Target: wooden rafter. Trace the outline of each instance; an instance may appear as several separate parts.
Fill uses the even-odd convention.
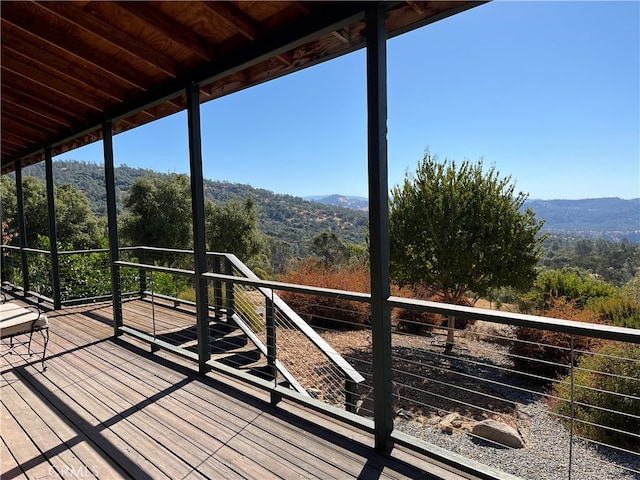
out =
[[[101,124],[112,119],[115,134],[180,111],[186,107],[185,88],[194,82],[200,86],[202,101],[207,101],[364,47],[364,11],[368,2],[248,2],[236,1],[222,2],[108,1],[44,2],[27,0],[16,2],[3,2],[0,10],[1,38],[1,139],[2,174],[12,171],[18,158],[24,166],[43,160],[43,148],[50,146],[54,156],[101,138]],[[387,2],[387,27],[389,35],[408,30],[472,7],[482,2],[450,1],[414,2]]]

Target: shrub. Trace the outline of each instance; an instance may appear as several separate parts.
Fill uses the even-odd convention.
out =
[[[544,309],[552,308],[556,298],[564,298],[575,303],[576,307],[583,307],[589,299],[600,297],[609,296],[615,293],[615,287],[594,277],[590,272],[578,269],[564,269],[560,270],[544,270],[539,273],[534,283],[534,287],[526,294],[522,296],[522,305],[531,305],[535,308]]]
[[[640,329],[640,303],[630,297],[616,296],[604,297],[594,299],[587,304],[587,307],[599,317],[601,321],[614,324],[619,326]]]
[[[447,324],[447,317],[442,315],[426,312],[422,312],[412,309],[397,308],[392,311],[392,317],[396,328],[401,331],[413,334],[419,334]],[[405,289],[399,289],[395,294],[401,296],[421,299],[431,301],[442,301],[442,294],[430,294],[427,290],[421,289],[412,289],[408,291]],[[457,317],[455,319],[455,329],[460,330],[465,329],[470,325],[474,324],[475,320]],[[473,304],[468,298],[464,297],[458,301],[458,305],[470,306]]]
[[[288,304],[306,321],[313,325],[328,328],[345,329],[358,328],[369,323],[370,313],[370,305],[366,303],[338,298],[332,298],[319,295],[311,295],[300,293],[283,291],[278,294]],[[326,288],[366,293],[370,291],[370,283],[368,267],[361,265],[352,265],[344,267],[331,266],[311,260],[299,262],[295,269],[283,275],[278,279],[282,282]]]
[[[587,438],[625,448],[630,448],[640,452],[640,438],[624,432],[630,432],[637,435],[640,430],[640,366],[640,345],[633,345],[617,343],[609,343],[599,347],[593,354],[585,355],[581,358],[574,373],[574,417],[574,431]],[[571,396],[570,377],[555,387],[555,394],[558,398],[551,403],[553,411],[563,416],[565,424],[569,425],[571,409]]]
[[[526,327],[517,327],[515,330],[516,340],[510,344],[510,352],[516,369],[545,377],[551,380],[567,373],[571,360],[571,335],[552,331]],[[594,323],[597,319],[592,312],[577,308],[575,301],[568,301],[563,298],[550,299],[548,309],[544,312],[544,316],[555,318]],[[587,337],[574,336],[574,361],[584,351],[588,351],[595,344],[597,340]]]
[[[401,308],[395,308],[392,313],[392,317],[394,320],[395,328],[400,331],[412,334],[419,334],[426,331],[430,331],[446,322],[446,317],[431,313]]]

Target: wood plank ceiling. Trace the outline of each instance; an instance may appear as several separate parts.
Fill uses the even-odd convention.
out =
[[[1,169],[3,174],[14,170],[16,159],[24,166],[44,160],[44,147],[50,146],[54,156],[100,139],[102,122],[112,120],[116,134],[185,109],[184,88],[192,82],[200,83],[202,102],[225,95],[352,51],[364,45],[364,12],[367,2],[229,1],[160,1],[130,2],[108,1],[40,2],[3,0],[0,6],[1,30]],[[409,2],[389,2],[387,26],[391,37],[475,6],[481,2],[449,1]]]

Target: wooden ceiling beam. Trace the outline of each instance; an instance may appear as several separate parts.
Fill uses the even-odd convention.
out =
[[[4,83],[3,88],[10,88],[14,91],[19,91],[24,99],[29,103],[38,103],[48,109],[57,112],[65,119],[64,124],[68,125],[70,121],[83,117],[87,114],[89,109],[84,105],[72,99],[66,102],[60,102],[59,93],[51,89],[42,87],[38,84],[22,77],[20,79],[13,76],[6,75],[7,79]],[[90,109],[94,111],[97,109]]]
[[[260,35],[260,29],[257,23],[247,14],[231,3],[221,2],[202,2],[216,17],[226,22],[231,27],[236,29],[244,36],[250,40],[254,40]]]
[[[224,21],[230,26],[236,28],[243,36],[252,41],[256,40],[260,34],[260,29],[258,24],[248,15],[243,11],[230,3],[220,2],[203,2],[204,5],[218,18]],[[280,60],[285,66],[289,66],[294,62],[284,54],[274,57]]]
[[[59,111],[56,107],[43,101],[38,98],[32,98],[24,94],[20,88],[14,88],[5,82],[2,93],[3,107],[7,104],[13,104],[29,111],[35,114],[57,123],[62,127],[66,127],[69,122],[69,118],[68,113]]]
[[[62,80],[50,74],[23,62],[19,61],[14,57],[5,54],[3,47],[1,64],[3,70],[15,73],[25,79],[38,84],[72,100],[85,105],[96,110],[104,109],[105,103],[104,94],[96,89],[88,92],[70,82]]]
[[[8,147],[13,151],[16,151],[24,148],[28,146],[28,144],[24,136],[20,136],[18,132],[14,133],[7,132],[3,134],[3,143],[2,148],[5,149]],[[3,124],[3,129],[7,128]]]
[[[115,62],[109,57],[82,43],[36,18],[30,14],[17,8],[10,9],[2,8],[2,20],[21,30],[30,37],[35,37],[76,57],[80,65],[89,64],[94,68],[115,76],[121,81],[132,87],[144,90],[150,82],[149,78],[121,63]],[[20,1],[15,3],[20,6]]]
[[[63,19],[84,30],[100,37],[100,39],[106,41],[142,61],[151,67],[174,78],[177,73],[177,66],[174,60],[159,52],[140,40],[114,27],[95,15],[99,11],[90,3],[83,9],[70,2],[44,2],[40,5]]]
[[[149,8],[146,2],[119,2],[114,4],[117,8],[125,10],[160,32],[169,39],[184,46],[201,59],[207,61],[211,60],[214,48],[191,30],[162,12],[154,8]]]
[[[2,128],[7,130],[7,132],[14,132],[14,134],[21,135],[22,133],[26,134],[24,138],[34,137],[32,136],[39,137],[42,135],[42,131],[37,127],[32,127],[28,125],[23,122],[18,121],[5,117],[2,123]]]
[[[2,110],[3,117],[5,116],[14,120],[23,122],[34,127],[38,127],[52,134],[54,134],[59,128],[59,124],[58,124],[24,109],[17,105],[10,103],[3,103]]]
[[[27,41],[21,36],[15,34],[3,24],[2,39],[2,47],[16,54],[26,56],[40,68],[54,71],[60,78],[74,80],[81,85],[101,91],[107,97],[114,101],[121,101],[125,99],[125,90],[114,85],[108,75],[97,76],[89,70],[78,65],[57,54],[49,45],[34,41]],[[112,79],[117,81],[116,76]]]

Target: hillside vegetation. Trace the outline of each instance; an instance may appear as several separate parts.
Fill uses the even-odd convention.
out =
[[[233,199],[244,201],[249,198],[253,199],[257,210],[260,229],[263,233],[280,241],[292,243],[300,253],[305,253],[308,247],[307,242],[316,235],[325,232],[334,232],[345,242],[360,244],[365,242],[365,232],[368,219],[367,212],[309,201],[289,195],[276,193],[263,189],[254,188],[248,185],[205,179],[204,185],[205,197],[217,203],[224,203]],[[89,199],[93,211],[98,217],[106,216],[106,199],[103,166],[91,163],[70,160],[53,162],[55,185],[71,184],[85,193]],[[124,199],[132,185],[140,178],[152,176],[167,177],[168,175],[149,170],[123,165],[115,168],[116,194],[119,214],[124,212]],[[44,161],[24,169],[23,176],[33,176],[45,180]]]

